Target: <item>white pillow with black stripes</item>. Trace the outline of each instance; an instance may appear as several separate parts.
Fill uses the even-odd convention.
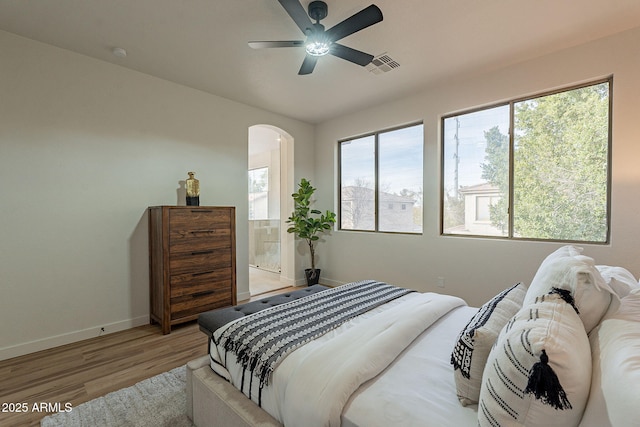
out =
[[[533,303],[523,307],[502,330],[490,354],[484,371],[478,411],[479,426],[555,426],[562,427],[577,426],[582,418],[590,388],[592,363],[589,341],[582,322],[572,305],[564,299],[572,300],[567,292],[565,295],[551,294],[538,297]]]

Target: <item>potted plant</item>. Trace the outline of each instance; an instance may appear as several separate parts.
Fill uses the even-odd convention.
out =
[[[296,236],[306,241],[309,247],[311,260],[311,269],[305,269],[305,274],[308,286],[318,283],[320,275],[320,269],[315,269],[315,242],[319,240],[319,234],[331,229],[332,225],[336,222],[335,213],[328,210],[323,214],[318,210],[309,208],[312,202],[311,198],[316,189],[311,184],[307,179],[303,178],[298,186],[298,192],[292,194],[294,201],[294,210],[286,222],[293,225],[287,229],[287,233],[295,233]]]

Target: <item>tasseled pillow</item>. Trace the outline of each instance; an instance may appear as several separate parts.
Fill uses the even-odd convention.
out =
[[[582,322],[576,311],[571,294],[562,290],[553,289],[552,293],[537,298],[534,303],[524,306],[509,322],[501,332],[490,354],[484,371],[478,411],[479,426],[555,426],[562,427],[577,426],[582,417],[590,389],[592,363],[589,341]]]

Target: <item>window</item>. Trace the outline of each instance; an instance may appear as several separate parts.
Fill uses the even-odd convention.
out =
[[[408,233],[422,233],[423,137],[423,124],[417,124],[406,127],[379,132],[369,135],[339,142],[340,200],[340,229],[351,230]]]
[[[269,171],[268,167],[264,167],[260,168],[254,169],[248,171],[249,191],[249,220],[253,220],[268,219],[268,209],[269,183],[268,181]]]
[[[489,236],[526,239],[604,243],[609,239],[609,210],[611,78],[591,84],[515,101],[485,109],[443,118],[442,219],[441,234]]]

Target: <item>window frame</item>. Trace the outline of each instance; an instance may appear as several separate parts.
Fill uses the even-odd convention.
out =
[[[337,197],[338,207],[337,230],[342,231],[365,233],[377,233],[386,234],[419,236],[424,234],[424,196],[422,202],[422,220],[420,232],[400,231],[381,231],[379,225],[380,214],[379,210],[380,198],[379,177],[380,167],[379,152],[379,135],[420,125],[423,127],[422,132],[422,185],[424,188],[424,157],[425,149],[424,126],[424,120],[413,122],[350,137],[341,139],[337,141],[337,165],[338,169],[337,178]],[[374,138],[374,184],[373,188],[374,194],[374,229],[354,229],[342,227],[342,155],[341,144],[373,136]]]
[[[613,75],[581,83],[562,87],[487,105],[480,107],[463,110],[441,116],[440,125],[440,208],[440,236],[457,238],[458,237],[490,239],[495,240],[528,241],[606,245],[610,245],[611,233],[611,210],[612,164],[613,106]],[[608,83],[608,127],[607,144],[606,233],[604,241],[596,241],[561,239],[551,239],[514,236],[514,144],[515,132],[513,132],[515,119],[514,104],[587,87],[599,85],[604,83]],[[503,106],[509,106],[509,128],[508,137],[509,141],[508,168],[509,183],[508,204],[508,232],[506,236],[500,236],[476,234],[445,233],[444,228],[445,216],[444,207],[445,193],[445,120],[451,118]]]

